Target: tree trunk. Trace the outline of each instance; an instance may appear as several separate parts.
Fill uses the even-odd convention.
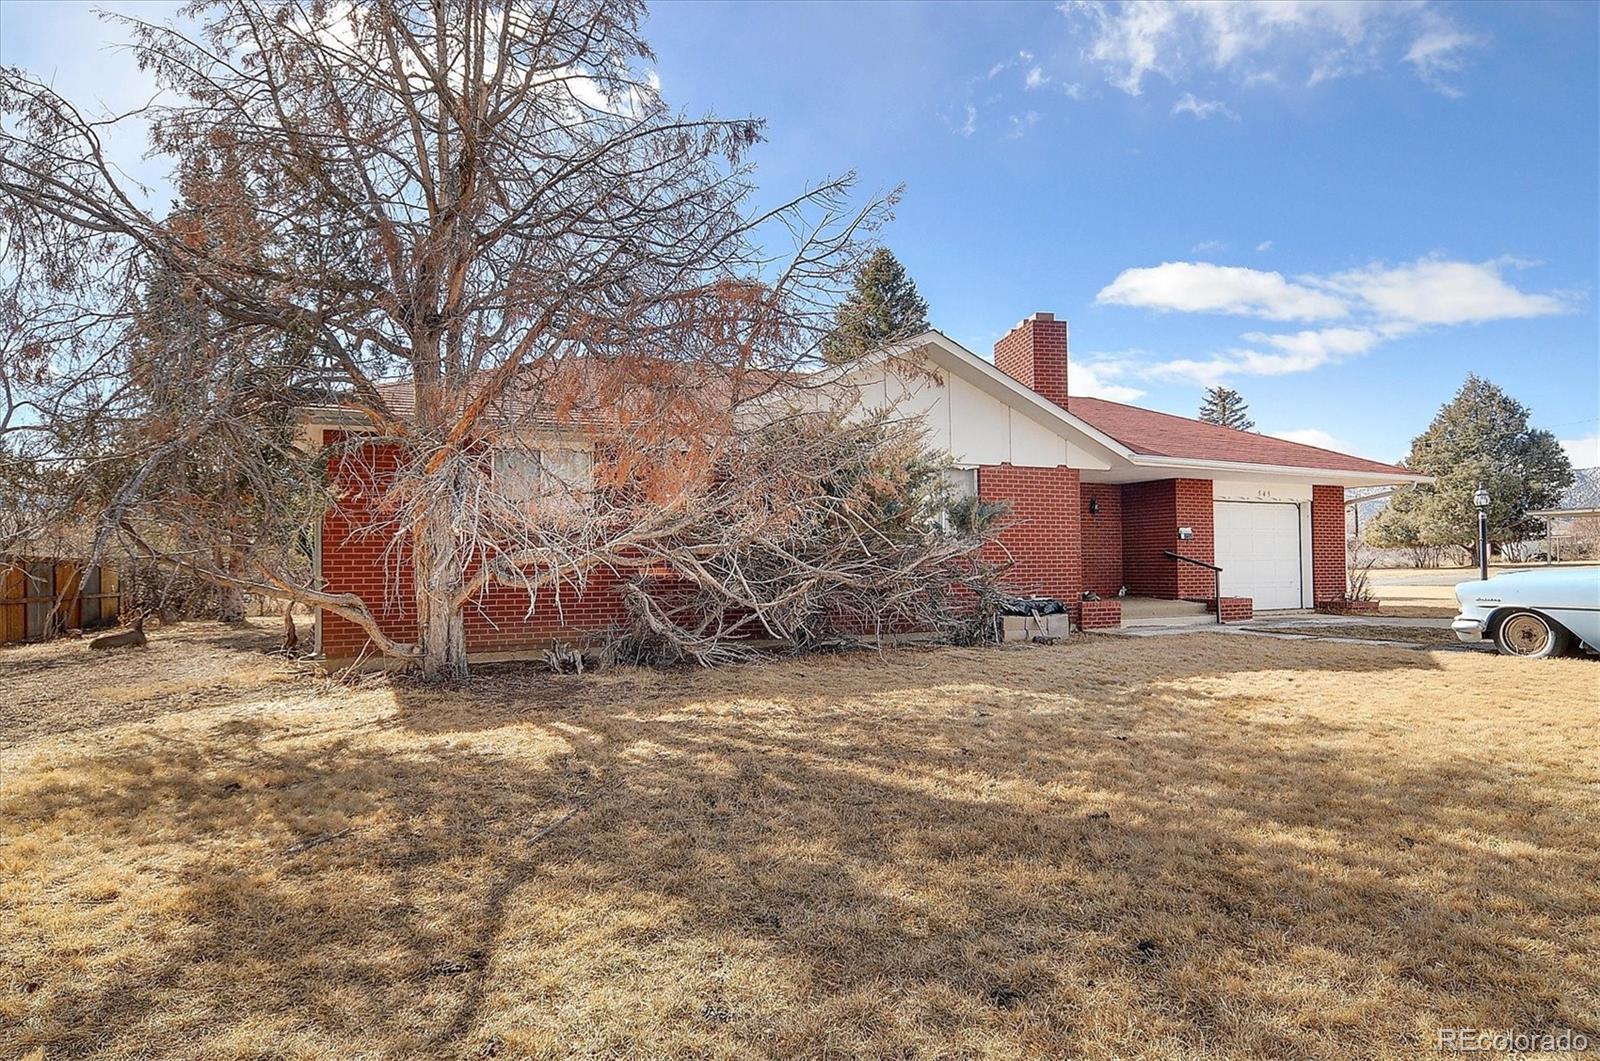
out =
[[[429,513],[418,529],[413,552],[413,573],[421,653],[420,662],[424,676],[449,679],[465,678],[468,672],[464,622],[461,611],[451,604],[461,586],[461,578],[455,555],[450,511],[443,509]]]
[[[246,596],[243,589],[235,586],[218,586],[218,611],[217,618],[219,622],[232,624],[243,623],[246,617]],[[218,567],[230,574],[236,574],[241,566],[241,557],[238,551],[219,549],[215,551],[215,561]]]
[[[224,623],[241,623],[245,621],[246,613],[246,597],[244,591],[237,587],[218,587],[218,621]]]

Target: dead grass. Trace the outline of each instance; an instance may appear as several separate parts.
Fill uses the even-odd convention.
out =
[[[1599,666],[1580,660],[1542,661],[1214,635],[810,659],[720,671],[553,678],[505,667],[464,693],[385,681],[359,690],[320,687],[269,656],[271,620],[250,634],[158,630],[148,652],[96,659],[78,642],[0,652],[0,1055],[143,1057],[901,1056],[1432,1056],[1434,1028],[1575,1029],[1600,1037]]]
[[[1402,618],[1452,618],[1460,612],[1457,606],[1442,604],[1433,605],[1423,604],[1392,604],[1382,601],[1376,614],[1383,616]]]
[[[1417,585],[1402,582],[1388,583],[1381,582],[1373,587],[1374,596],[1379,600],[1379,615],[1384,616],[1416,618],[1452,618],[1460,611],[1452,586]],[[1462,573],[1461,580],[1476,578],[1476,574]]]
[[[1436,646],[1455,646],[1461,644],[1452,630],[1421,626],[1389,626],[1372,623],[1318,623],[1283,627],[1244,627],[1269,633],[1313,637],[1355,638],[1376,641],[1387,641]]]

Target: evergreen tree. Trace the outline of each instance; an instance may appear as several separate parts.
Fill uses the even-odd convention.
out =
[[[1198,417],[1203,421],[1235,429],[1249,431],[1255,427],[1255,422],[1248,417],[1248,406],[1237,391],[1221,386],[1215,386],[1208,389]]]
[[[1396,492],[1389,504],[1369,525],[1370,540],[1376,545],[1398,547],[1457,545],[1470,549],[1476,546],[1477,514],[1471,498],[1480,484],[1490,493],[1489,536],[1492,543],[1519,541],[1539,534],[1542,524],[1527,512],[1554,506],[1574,477],[1570,461],[1551,432],[1529,427],[1529,409],[1487,380],[1470,374],[1453,399],[1442,407],[1426,431],[1414,439],[1405,466],[1438,478],[1434,484],[1407,486]]]
[[[853,292],[837,309],[835,331],[823,343],[823,354],[828,363],[837,364],[853,360],[887,342],[917,334],[928,329],[927,306],[903,266],[888,248],[879,248],[856,273]]]

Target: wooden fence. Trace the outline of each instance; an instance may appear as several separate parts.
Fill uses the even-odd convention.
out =
[[[120,579],[116,567],[101,565],[84,567],[80,561],[19,557],[0,559],[0,643],[42,639],[58,635],[69,629],[86,629],[115,624],[120,610]]]

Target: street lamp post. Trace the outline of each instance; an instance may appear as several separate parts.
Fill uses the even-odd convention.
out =
[[[1480,580],[1488,580],[1488,509],[1491,499],[1486,489],[1480,484],[1473,496],[1473,501],[1478,513],[1478,549],[1480,565]]]

